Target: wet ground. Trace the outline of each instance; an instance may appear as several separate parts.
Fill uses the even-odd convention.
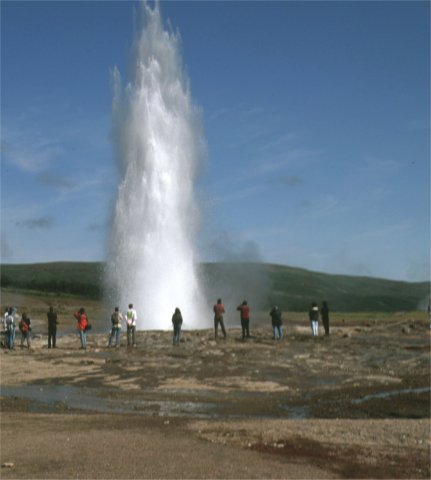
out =
[[[219,445],[232,446],[281,461],[295,461],[310,467],[322,468],[334,478],[430,478],[430,325],[424,314],[398,315],[346,321],[341,316],[333,322],[331,336],[312,338],[306,322],[299,319],[288,326],[286,339],[273,341],[269,327],[252,328],[252,338],[242,341],[239,329],[229,328],[227,340],[214,340],[212,330],[185,331],[180,346],[171,346],[171,332],[137,332],[137,348],[121,348],[106,348],[106,334],[89,335],[88,352],[80,352],[78,336],[71,334],[60,337],[56,350],[47,350],[45,336],[39,335],[33,342],[33,350],[2,351],[1,368],[2,422],[8,414],[45,415],[109,415],[152,421],[177,423],[198,438]],[[19,478],[15,471],[2,469],[5,478]],[[278,478],[292,478],[287,474],[274,475]]]
[[[25,355],[32,373],[19,384],[3,384],[2,395],[31,399],[35,410],[63,403],[65,407],[108,412],[139,412],[146,414],[211,417],[308,418],[428,418],[430,406],[429,336],[425,326],[417,322],[415,334],[404,335],[399,324],[395,327],[399,334],[394,336],[389,325],[365,334],[360,328],[348,334],[340,330],[329,337],[313,338],[298,326],[282,341],[273,341],[265,328],[257,329],[251,339],[241,341],[239,330],[231,329],[227,340],[214,341],[210,330],[184,332],[182,343],[177,348],[170,345],[170,332],[139,332],[137,336],[138,348],[106,349],[104,335],[90,336],[89,349],[85,354],[77,353],[79,346],[77,338],[71,334],[59,341],[59,348],[50,351],[36,346],[44,340],[34,341],[35,351],[18,350],[8,355]],[[44,369],[54,374],[45,377]],[[39,372],[41,378],[34,378],[34,372]],[[4,367],[3,374],[9,373]]]

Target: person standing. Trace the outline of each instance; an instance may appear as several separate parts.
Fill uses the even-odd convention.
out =
[[[6,330],[6,320],[9,314],[9,307],[6,307],[4,313],[2,321],[4,329],[5,332]]]
[[[242,331],[242,337],[243,341],[246,338],[250,338],[249,326],[250,320],[250,309],[248,305],[246,300],[245,300],[237,307],[237,311],[240,311],[240,316]]]
[[[9,307],[6,307],[2,319],[2,330],[1,334],[4,338],[4,340],[2,342],[2,347],[3,345],[6,349],[7,347],[7,339],[8,335],[7,330],[7,323],[6,323],[8,315],[9,315]]]
[[[173,331],[173,345],[178,345],[180,341],[181,329],[183,321],[182,315],[180,309],[176,308],[174,313],[172,317]]]
[[[112,324],[109,340],[108,347],[111,347],[113,338],[115,337],[115,346],[117,349],[120,345],[121,333],[121,326],[123,318],[122,314],[119,311],[119,307],[115,307],[114,311],[111,316],[111,326]]]
[[[137,315],[137,311],[133,308],[133,304],[131,302],[128,306],[128,309],[126,313],[127,333],[127,346],[131,346],[136,347],[135,338]]]
[[[309,317],[312,333],[313,336],[317,337],[318,335],[318,331],[319,311],[316,302],[312,302],[311,309],[310,307],[309,313]]]
[[[31,329],[30,325],[31,323],[30,318],[27,317],[26,313],[23,313],[19,325],[19,329],[21,332],[21,349],[23,346],[26,340],[28,349],[30,349],[31,343],[30,333]]]
[[[9,349],[14,349],[15,337],[15,316],[14,316],[12,307],[8,308],[8,313],[5,319],[6,337],[6,347]]]
[[[13,318],[13,328],[11,331],[11,341],[14,349],[15,346],[16,336],[16,324],[17,326],[19,316],[17,311],[17,307],[15,306],[13,306],[11,312],[11,314]]]
[[[218,325],[220,324],[221,329],[224,336],[224,339],[226,339],[226,333],[223,316],[225,312],[225,309],[221,299],[219,298],[213,308],[214,314],[214,319],[215,339],[219,338],[218,337]]]
[[[271,317],[271,320],[273,332],[273,340],[281,340],[283,337],[282,313],[278,306],[276,305],[275,304],[269,313]],[[278,337],[277,339],[277,335],[278,333]]]
[[[51,305],[47,313],[48,325],[48,349],[55,348],[56,348],[56,337],[58,320],[57,319],[57,313]]]
[[[325,332],[325,336],[329,336],[329,309],[328,305],[326,301],[322,301],[322,307],[320,311],[323,325],[324,327]]]
[[[77,328],[79,332],[81,343],[81,348],[82,350],[86,350],[86,332],[88,325],[88,319],[84,308],[81,308],[80,310],[74,313],[74,316],[77,320]]]

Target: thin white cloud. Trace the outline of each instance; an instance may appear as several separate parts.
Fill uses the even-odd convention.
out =
[[[297,140],[298,134],[291,132],[289,133],[284,133],[280,135],[273,139],[271,139],[259,146],[257,150],[261,152],[265,152],[283,149],[284,150],[288,148],[292,148],[294,140]]]
[[[385,174],[398,172],[403,166],[401,163],[391,159],[386,159],[382,158],[372,155],[368,155],[362,160],[362,165],[365,170],[372,173],[383,173]]]
[[[311,200],[304,200],[295,205],[303,209],[303,214],[309,217],[319,219],[323,217],[334,216],[346,213],[350,207],[344,202],[343,202],[333,194],[324,194]]]
[[[75,188],[76,184],[62,176],[47,172],[40,172],[36,178],[37,182],[43,185],[54,188],[59,189],[62,191],[69,191]]]
[[[6,163],[24,172],[31,173],[38,172],[48,167],[53,162],[58,160],[63,155],[64,150],[60,145],[41,140],[33,142],[22,139],[19,146],[13,143],[5,142],[2,143],[2,155]]]
[[[290,150],[279,153],[271,157],[270,156],[261,158],[257,167],[256,165],[256,174],[263,174],[278,171],[295,163],[303,163],[315,160],[321,156],[322,151],[317,149],[307,149],[305,148],[297,147]]]
[[[361,235],[365,237],[371,237],[371,238],[392,236],[393,234],[397,234],[411,230],[411,225],[404,223],[398,224],[384,225],[378,228],[370,230],[364,231]]]
[[[261,185],[253,186],[249,187],[224,195],[213,196],[208,202],[208,207],[222,205],[234,202],[257,195],[263,192],[268,187]]]

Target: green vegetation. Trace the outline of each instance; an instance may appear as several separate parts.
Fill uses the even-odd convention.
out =
[[[430,291],[430,282],[413,283],[366,277],[359,277],[343,275],[332,275],[314,272],[296,268],[272,265],[265,265],[264,268],[268,269],[268,274],[272,281],[271,303],[276,303],[283,307],[294,311],[308,309],[311,301],[315,300],[319,303],[326,299],[332,310],[348,312],[368,311],[381,312],[410,311],[426,308]]]
[[[9,264],[5,264],[1,266],[1,287],[44,292],[44,293],[67,294],[80,295],[88,298],[99,299],[103,297],[103,263],[69,262],[56,262],[54,263],[24,264],[15,265]]]
[[[412,311],[426,308],[430,291],[430,282],[412,283],[373,278],[323,274],[285,266],[254,263],[204,263],[201,268],[206,288],[212,298],[215,292],[221,292],[222,298],[226,290],[238,290],[238,294],[251,299],[259,298],[259,303],[266,308],[268,305],[277,304],[283,309],[294,311],[308,310],[311,301],[328,301],[332,311],[365,312],[373,311],[377,312]],[[37,291],[46,293],[78,295],[93,299],[101,299],[103,295],[103,263],[65,262],[18,265],[5,264],[1,266],[1,287]]]

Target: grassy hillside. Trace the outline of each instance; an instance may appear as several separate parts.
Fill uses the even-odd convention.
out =
[[[307,310],[311,301],[327,301],[333,311],[348,311],[352,312],[367,311],[410,311],[426,307],[430,290],[429,282],[415,283],[403,282],[372,278],[324,274],[286,266],[251,263],[206,263],[201,265],[202,280],[207,297],[214,300],[220,296],[226,304],[236,305],[244,298],[264,309],[273,304],[278,304],[281,308],[293,311]],[[66,262],[57,263],[14,265],[6,264],[1,266],[1,287],[64,294],[79,295],[94,299],[101,299],[103,295],[103,263]]]
[[[324,274],[287,266],[264,264],[228,264],[203,264],[205,275],[209,280],[209,285],[225,285],[225,291],[237,289],[238,285],[246,285],[248,290],[244,292],[244,298],[259,298],[259,303],[263,306],[277,304],[284,309],[292,311],[302,311],[308,309],[312,300],[321,303],[324,299],[329,303],[331,310],[355,312],[365,311],[380,311],[384,312],[405,311],[413,311],[420,308],[425,310],[430,293],[430,282],[413,283],[374,278]]]
[[[17,265],[5,264],[1,266],[1,286],[6,288],[11,287],[20,289],[63,294],[68,294],[81,295],[90,298],[102,298],[103,292],[103,263],[73,262],[56,262],[54,263],[22,264]]]
[[[268,266],[273,286],[271,295],[276,303],[289,305],[291,310],[301,310],[313,300],[320,302],[325,299],[331,305],[333,310],[342,311],[412,311],[426,306],[425,301],[430,293],[430,282],[413,283],[387,280],[368,277],[358,277],[342,275],[332,275],[281,266]]]

